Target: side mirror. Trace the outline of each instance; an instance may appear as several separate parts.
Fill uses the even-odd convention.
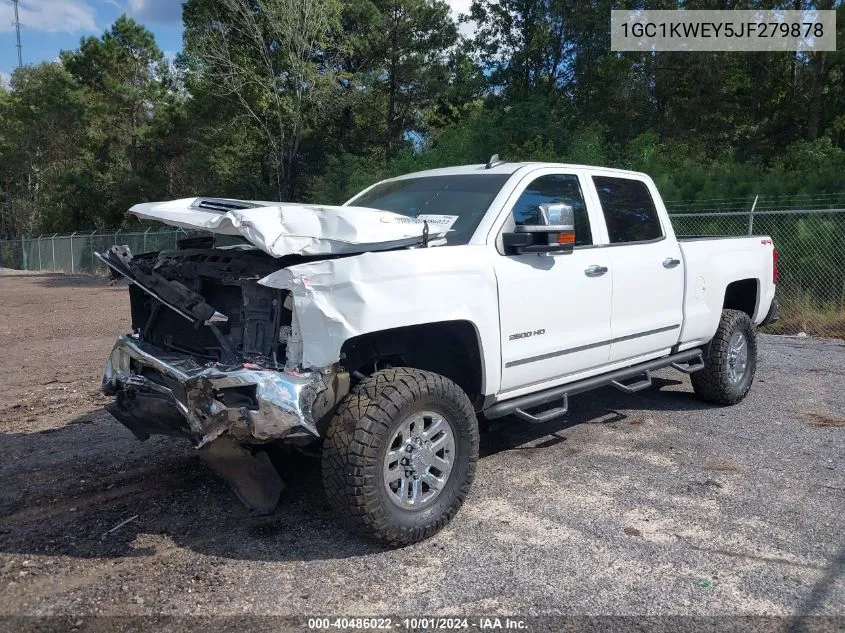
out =
[[[534,253],[567,253],[572,252],[575,242],[574,211],[571,206],[562,204],[544,204],[539,207],[541,224],[515,226],[513,233],[503,233],[503,243],[506,254],[511,255]]]
[[[574,225],[574,211],[571,206],[563,204],[542,204],[539,206],[540,218],[540,223],[547,226],[551,226]]]

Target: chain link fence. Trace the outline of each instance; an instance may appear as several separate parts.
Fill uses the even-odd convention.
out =
[[[133,253],[140,253],[177,248],[178,240],[188,237],[189,233],[182,229],[163,228],[151,228],[144,231],[77,232],[70,234],[46,234],[35,238],[23,237],[18,240],[10,240],[0,241],[0,267],[46,272],[104,274],[108,273],[108,268],[94,256],[94,252],[103,252],[115,245],[128,245]]]
[[[667,202],[676,233],[680,236],[709,235],[731,236],[752,235],[771,235],[779,253],[778,296],[782,306],[781,320],[768,328],[774,332],[793,334],[804,332],[810,335],[845,338],[845,208],[775,209],[768,205],[749,204],[743,212],[735,208],[745,201],[711,201],[703,203]],[[126,244],[135,253],[177,248],[177,240],[200,233],[168,228],[150,228],[144,231],[79,232],[68,235],[44,235],[34,238],[0,241],[0,267],[66,273],[107,273],[106,269],[94,256],[94,252],[101,252],[116,244]],[[818,206],[832,207],[830,199],[822,199]]]
[[[769,327],[769,331],[792,334],[803,332],[811,335],[840,338],[845,338],[845,209],[826,209],[742,211],[720,211],[671,213],[673,225],[678,236],[711,235],[735,236],[744,235],[770,235],[779,253],[778,297],[781,304],[781,320]]]

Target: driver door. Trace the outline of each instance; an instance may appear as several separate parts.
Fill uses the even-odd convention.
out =
[[[588,209],[584,194],[586,189],[581,173],[560,172],[529,176],[517,188],[509,217],[501,232],[509,232],[518,224],[542,224],[540,205],[566,204],[573,208],[575,219],[575,245],[571,253],[506,255],[502,249],[494,265],[499,289],[502,361],[502,391],[515,391],[528,386],[564,378],[572,374],[605,365],[609,362],[612,288],[612,274],[606,248],[594,248],[594,227],[601,226],[601,218],[590,218],[597,210]]]

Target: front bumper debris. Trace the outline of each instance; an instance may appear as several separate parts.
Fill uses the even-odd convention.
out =
[[[250,365],[224,366],[214,363],[203,365],[188,356],[169,353],[144,343],[132,335],[120,335],[106,364],[103,380],[103,393],[118,397],[107,409],[141,440],[152,434],[180,435],[190,437],[199,448],[226,432],[232,438],[248,443],[263,443],[277,439],[308,440],[320,437],[311,412],[317,395],[327,388],[318,372],[273,371]]]

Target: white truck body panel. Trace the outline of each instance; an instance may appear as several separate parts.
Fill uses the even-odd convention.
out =
[[[664,239],[659,242],[610,247],[610,264],[613,277],[612,324],[613,342],[610,361],[630,359],[657,350],[666,352],[679,341],[683,321],[682,308],[683,302],[676,299],[683,296],[684,280],[683,265],[668,269],[661,263],[667,259],[680,260],[680,252],[676,240]]]
[[[363,253],[358,255],[290,266],[260,280],[264,286],[291,289],[302,344],[297,361],[305,369],[325,368],[339,361],[342,344],[352,337],[401,327],[448,321],[468,321],[475,329],[481,354],[483,394],[491,401],[503,400],[589,377],[707,343],[716,332],[729,283],[753,278],[759,288],[753,322],[762,323],[774,298],[771,238],[676,240],[668,214],[653,182],[646,174],[576,165],[537,163],[508,163],[487,169],[478,165],[432,170],[392,179],[459,174],[494,173],[510,175],[466,245],[386,251],[419,242],[422,227],[395,213],[351,206],[334,207],[264,203],[258,208],[208,214],[192,209],[193,199],[133,206],[132,214],[173,225],[242,236],[271,255]],[[575,247],[572,253],[504,255],[500,234],[507,228],[514,202],[534,178],[548,174],[577,174],[585,199],[592,235],[592,245]],[[653,199],[663,231],[662,239],[611,245],[593,176],[610,176],[644,182]],[[584,271],[591,266],[607,267],[607,274],[589,278]]]
[[[767,314],[775,295],[773,276],[772,240],[764,236],[749,236],[749,237],[689,239],[679,241],[685,265],[684,323],[681,334],[682,349],[705,343],[711,339],[717,328],[726,288],[731,281],[755,278],[758,282],[757,302],[752,319],[755,324],[761,323]]]
[[[301,364],[305,367],[325,367],[337,362],[344,342],[358,335],[401,327],[448,321],[466,321],[475,328],[483,362],[484,394],[498,392],[500,381],[500,352],[497,285],[488,248],[467,245],[436,248],[437,257],[431,249],[411,249],[369,253],[356,256],[295,265],[271,274],[258,282],[264,286],[291,289],[303,343]]]
[[[545,382],[551,378],[567,376],[587,368],[601,367],[608,364],[611,346],[611,317],[612,278],[609,274],[598,278],[587,278],[582,271],[592,265],[610,266],[607,249],[581,249],[566,255],[539,258],[536,254],[507,257],[496,255],[494,266],[499,292],[502,341],[502,380],[500,391],[508,391]],[[528,308],[542,305],[541,309]]]
[[[601,367],[607,364],[610,355],[612,276],[588,279],[582,271],[591,266],[609,266],[609,257],[606,249],[576,248],[571,254],[540,257],[534,254],[505,256],[501,246],[500,235],[508,224],[513,206],[529,184],[537,177],[562,173],[578,176],[582,190],[588,191],[584,169],[576,166],[552,167],[530,164],[521,166],[515,171],[510,182],[497,197],[492,208],[478,228],[476,236],[485,238],[487,245],[495,247],[493,262],[498,282],[502,356],[502,381],[500,390],[503,394],[525,389],[553,379],[565,377],[588,368]],[[594,242],[599,243],[605,234],[595,205],[587,205]],[[510,337],[526,333],[532,334],[521,338]],[[527,306],[543,306],[531,311]],[[542,330],[543,335],[533,335]]]
[[[680,249],[660,195],[651,179],[642,174],[629,174],[626,178],[644,183],[652,197],[661,224],[662,236],[656,240],[611,245],[605,231],[601,244],[608,246],[610,274],[613,278],[611,307],[612,341],[609,362],[623,361],[657,352],[665,355],[679,340],[683,318],[682,305],[676,298],[684,293],[684,275]],[[599,222],[605,227],[599,199],[591,176],[620,177],[616,170],[590,169],[588,181],[591,202],[598,210]],[[670,261],[678,261],[674,266],[668,267]]]

